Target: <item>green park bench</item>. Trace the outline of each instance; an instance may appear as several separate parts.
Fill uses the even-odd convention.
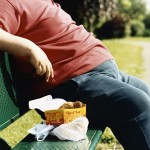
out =
[[[19,115],[19,107],[18,102],[16,97],[17,93],[14,87],[14,82],[11,70],[10,56],[6,53],[0,52],[0,149],[5,150],[11,150],[9,149],[18,150],[95,150],[96,146],[100,139],[103,130],[100,130],[88,129],[87,135],[86,139],[75,142],[69,141],[62,141],[53,136],[48,136],[44,141],[40,142],[36,141],[35,136],[30,134],[28,134],[27,130],[39,123],[43,121],[41,117],[37,112],[36,110],[30,110],[23,115]]]

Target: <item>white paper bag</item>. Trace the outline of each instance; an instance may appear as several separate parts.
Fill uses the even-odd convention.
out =
[[[63,124],[54,129],[54,130],[50,133],[56,136],[61,140],[67,140],[76,141],[80,140],[85,139],[88,127],[88,125],[89,123],[87,118],[85,117],[80,117],[76,119],[71,122],[67,123],[68,124]]]

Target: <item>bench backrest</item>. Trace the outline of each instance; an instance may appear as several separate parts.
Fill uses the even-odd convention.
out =
[[[7,126],[19,116],[19,110],[17,105],[16,96],[15,90],[14,90],[12,77],[10,64],[9,63],[9,57],[7,53],[0,52],[0,130],[1,130]]]

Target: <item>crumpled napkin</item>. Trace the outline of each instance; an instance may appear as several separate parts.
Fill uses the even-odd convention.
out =
[[[37,141],[43,141],[48,135],[49,134],[53,135],[57,137],[61,140],[67,140],[76,141],[81,140],[86,138],[86,135],[88,127],[89,122],[87,118],[85,117],[80,117],[66,124],[63,124],[57,127],[50,125],[42,124],[38,124],[34,127],[28,130],[28,132],[36,136]]]

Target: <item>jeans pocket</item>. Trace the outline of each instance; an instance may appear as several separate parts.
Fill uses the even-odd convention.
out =
[[[75,83],[77,83],[75,84],[79,87],[78,88],[90,78],[93,74],[94,73],[89,72],[85,74],[83,74],[81,75],[71,79],[70,81],[73,81]]]

